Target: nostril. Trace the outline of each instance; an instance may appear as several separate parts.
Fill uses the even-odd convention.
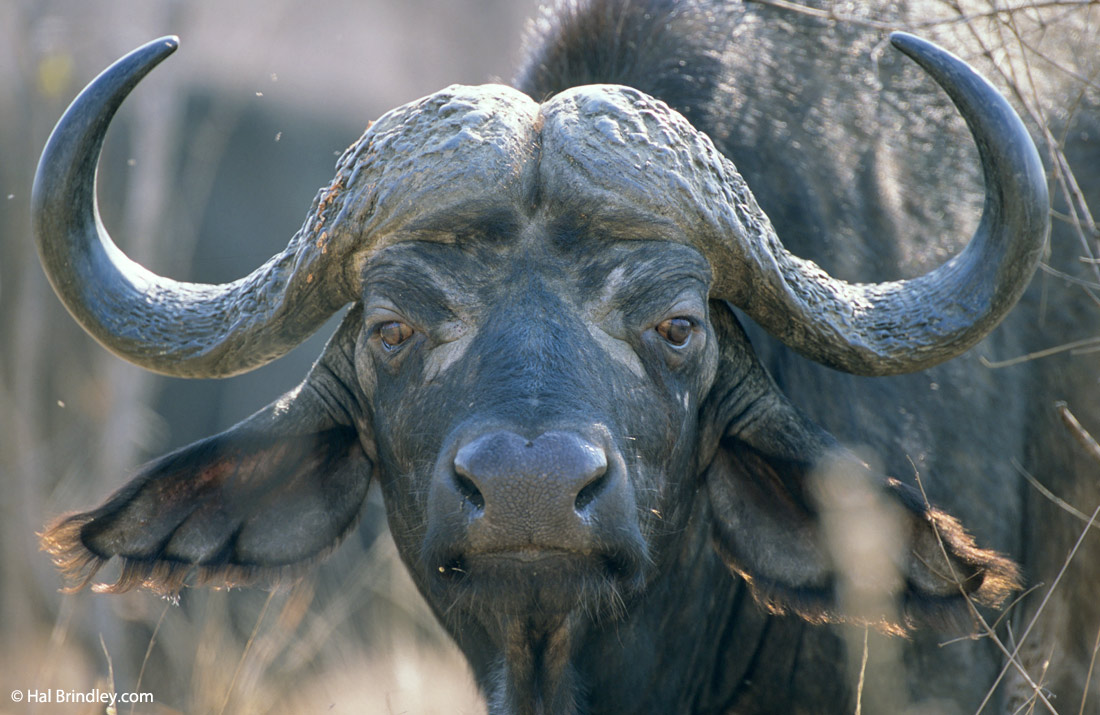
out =
[[[614,480],[608,476],[608,455],[604,449],[577,434],[552,431],[531,439],[509,431],[498,431],[479,435],[459,447],[455,452],[449,473],[444,479],[451,494],[457,493],[462,497],[461,508],[466,509],[467,502],[476,512],[475,517],[487,516],[486,509],[494,512],[492,524],[515,523],[517,529],[530,530],[534,522],[568,520],[571,513],[583,517]]]
[[[583,512],[600,494],[606,485],[608,478],[608,474],[605,469],[597,476],[586,484],[578,493],[575,499],[574,508],[578,513]]]
[[[478,441],[465,446],[457,452],[453,461],[453,479],[456,490],[478,511],[483,511],[486,503],[485,498],[474,477],[475,473],[473,464],[477,457],[480,447]]]
[[[456,471],[454,475],[455,479],[455,483],[460,494],[476,509],[480,511],[485,509],[485,499],[481,492],[472,480]]]

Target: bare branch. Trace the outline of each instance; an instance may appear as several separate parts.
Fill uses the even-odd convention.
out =
[[[1055,712],[1049,702],[1018,660],[1018,654],[1047,605],[1053,593],[1058,586],[1086,536],[1096,524],[1097,517],[1100,516],[1100,505],[1098,505],[1082,532],[1067,556],[1060,570],[1048,589],[1027,627],[1012,651],[1008,653],[999,639],[992,635],[992,639],[1007,656],[1009,661],[1005,664],[990,690],[978,713],[984,708],[993,692],[1011,667],[1015,667],[1017,671],[1024,675],[1027,683],[1041,700],[1051,711]]]
[[[246,643],[224,696],[221,707],[219,711],[219,715],[224,713],[229,703],[242,669],[247,659],[258,634],[269,606],[277,592],[272,590],[265,601],[262,608],[259,613],[252,631]]]
[[[1079,715],[1084,715],[1085,711],[1085,705],[1087,701],[1089,688],[1096,663],[1098,651],[1100,653],[1100,630],[1098,630],[1087,674],[1085,678],[1085,686],[1082,694],[1081,705],[1079,711]]]
[[[1089,289],[1100,290],[1100,283],[1096,283],[1084,280],[1064,272],[1058,270],[1045,263],[1039,263],[1039,269],[1043,272],[1070,283],[1076,284]],[[1090,264],[1097,259],[1089,259]]]
[[[1058,402],[1054,404],[1058,410],[1063,422],[1077,441],[1096,462],[1100,465],[1100,445],[1085,428],[1084,429],[1070,410],[1065,402]]]
[[[1042,358],[1066,352],[1078,351],[1087,348],[1092,348],[1100,346],[1100,336],[1075,341],[1058,346],[1034,352],[1018,357],[1000,361],[992,361],[983,356],[979,358],[984,366],[991,369],[999,369]]]
[[[1037,698],[1055,715],[1058,713],[1042,691],[1040,686],[1035,683],[1017,656],[1019,644],[1010,653],[996,633],[975,606],[957,574],[952,573],[954,580],[964,598],[970,607],[971,613],[984,632],[1007,658],[1006,663],[975,714],[979,715],[986,705],[1010,666],[1014,667],[1033,690]],[[938,530],[933,528],[943,556],[949,568],[953,568],[941,535]],[[927,508],[932,508],[924,487],[919,472],[915,472],[916,482]],[[1060,573],[1048,590],[1036,614],[1040,614],[1063,573]],[[1025,640],[1035,622],[1034,617],[1024,634]],[[1069,560],[1068,558],[1061,572],[1064,572]],[[1069,558],[1076,552],[1076,545]],[[1095,512],[1092,519],[1097,518]],[[1096,512],[1100,512],[1099,505]]]
[[[963,13],[959,8],[959,16],[950,18],[938,18],[909,24],[908,29],[926,28],[953,24],[970,23],[977,20],[1013,15],[1021,12],[1055,8],[1067,8],[1075,10],[1100,6],[1100,0],[1049,0],[1026,2],[1014,7],[997,8],[974,13]],[[839,13],[832,9],[826,10],[812,7],[790,0],[748,0],[754,3],[830,21],[881,30],[889,30],[900,29],[897,25]]]
[[[855,715],[862,715],[862,698],[865,685],[866,668],[868,663],[869,649],[868,636],[869,638],[869,627],[865,626],[863,637],[863,647],[861,663],[857,688],[855,712]]]
[[[865,19],[839,13],[832,10],[823,10],[806,6],[789,0],[749,0],[754,3],[773,7],[829,21],[880,30],[890,31],[900,29],[898,25]]]
[[[1038,491],[1049,500],[1082,522],[1088,524],[1089,522],[1089,516],[1077,509],[1067,502],[1053,493],[1027,470],[1014,458],[1011,461],[1013,467]],[[1100,525],[1094,523],[1093,527],[1100,529]]]

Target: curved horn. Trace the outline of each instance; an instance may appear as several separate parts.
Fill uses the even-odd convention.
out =
[[[308,220],[284,251],[241,280],[221,285],[182,283],[158,276],[130,260],[114,244],[99,218],[94,178],[107,126],[124,99],[142,78],[179,46],[175,36],[150,42],[119,60],[95,79],[76,98],[56,126],[45,147],[36,172],[32,196],[33,228],[42,264],[53,287],[71,314],[93,337],[118,356],[153,371],[180,377],[223,377],[251,370],[283,355],[315,331],[333,313],[353,298],[339,268],[337,251],[324,251],[325,234],[314,240],[336,186],[315,201]]]
[[[813,263],[794,256],[785,250],[764,215],[753,205],[754,215],[740,223],[758,234],[735,238],[735,259],[743,267],[736,284],[724,286],[724,295],[775,336],[807,357],[841,370],[862,375],[896,374],[924,369],[965,352],[996,326],[1016,303],[1034,272],[1049,229],[1049,202],[1043,167],[1027,130],[1008,102],[964,61],[928,42],[902,32],[891,35],[894,46],[916,61],[947,93],[965,119],[978,147],[987,193],[980,224],[967,246],[946,264],[916,279],[874,284],[851,284],[832,278]],[[723,245],[717,253],[731,250]]]

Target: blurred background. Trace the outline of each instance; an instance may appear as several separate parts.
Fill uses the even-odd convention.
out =
[[[385,532],[385,517],[376,493],[369,500],[361,528],[313,575],[287,593],[185,591],[176,607],[148,593],[62,595],[57,572],[37,546],[35,532],[61,512],[98,503],[143,461],[227,428],[299,382],[331,332],[330,326],[283,359],[250,374],[226,380],[193,382],[152,376],[107,354],[69,318],[44,279],[30,236],[28,203],[37,156],[65,106],[91,78],[127,51],[157,36],[178,34],[182,48],[133,93],[111,128],[101,165],[99,195],[103,219],[125,252],[154,271],[182,280],[221,282],[239,278],[282,249],[303,220],[315,192],[330,181],[337,157],[379,114],[450,84],[509,80],[518,61],[522,28],[536,10],[536,0],[379,0],[190,2],[183,0],[0,0],[0,491],[0,712],[103,712],[103,706],[62,708],[9,702],[12,689],[151,691],[156,702],[134,712],[285,712],[484,713],[464,664],[409,582]],[[1027,61],[1060,63],[1056,74],[1075,73],[1081,91],[1096,94],[1098,61],[1069,48],[1097,48],[1098,3],[1044,2],[1046,28],[1029,45],[993,39],[992,54],[967,56],[977,62],[1018,53]],[[1059,88],[987,71],[999,86],[1014,85],[1014,101],[1037,127]],[[1063,180],[1062,217],[1084,244],[1096,246],[1096,228],[1087,210],[1096,197],[1077,197]],[[954,1],[932,4],[948,24],[923,26],[924,33],[950,40],[968,30]],[[879,21],[862,3],[823,3],[818,11],[826,21]],[[997,21],[996,2],[982,0],[969,12]],[[1058,136],[1040,148],[1045,160],[1057,163]],[[791,8],[769,7],[779,17]]]

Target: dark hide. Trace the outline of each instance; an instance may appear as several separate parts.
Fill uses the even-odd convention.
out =
[[[65,520],[45,535],[47,545],[85,581],[110,554],[124,556],[126,568],[115,590],[142,584],[170,592],[183,582],[186,564],[197,564],[198,581],[284,576],[288,553],[300,555],[299,518],[285,519],[305,495],[332,504],[302,526],[315,553],[325,550],[346,528],[362,497],[372,461],[386,500],[391,531],[414,579],[468,656],[495,712],[613,711],[711,696],[734,676],[724,672],[700,681],[688,654],[700,645],[629,656],[634,680],[621,677],[628,667],[593,666],[620,642],[662,638],[668,611],[719,618],[737,602],[736,591],[679,593],[670,603],[655,597],[693,581],[715,582],[728,567],[744,577],[754,598],[775,615],[791,611],[814,623],[850,620],[901,633],[914,618],[938,622],[966,615],[970,600],[997,604],[1016,581],[1012,563],[974,546],[951,518],[928,508],[906,488],[875,480],[902,507],[911,545],[902,559],[904,613],[844,613],[836,601],[836,571],[823,544],[813,473],[832,459],[865,470],[785,400],[754,358],[748,341],[724,303],[706,304],[708,270],[697,252],[657,241],[600,242],[600,225],[516,217],[464,232],[462,243],[398,243],[367,265],[365,311],[353,310],[303,387],[228,433],[155,464],[99,510]],[[609,458],[625,476],[635,507],[629,515],[604,514],[613,529],[596,531],[590,554],[565,552],[528,562],[461,551],[462,536],[441,535],[431,515],[431,488],[465,436],[504,427],[533,436],[565,427],[606,440]],[[700,316],[690,344],[671,348],[650,328],[670,312]],[[395,349],[384,347],[374,324],[392,315],[396,303],[417,326],[416,335]],[[458,357],[446,358],[444,333],[458,314],[475,334]],[[645,698],[625,700],[629,686],[670,678],[692,691],[645,691]],[[589,336],[602,329],[628,345],[637,365]],[[144,529],[151,490],[174,495],[161,503],[155,529]],[[361,442],[350,438],[359,406],[367,407],[371,428]],[[261,476],[256,488],[265,495],[258,508],[236,497]],[[254,532],[252,514],[279,514],[278,526]],[[269,554],[250,548],[252,532],[264,535]],[[503,278],[486,283],[468,279],[480,271]],[[257,423],[281,438],[257,439]],[[328,487],[344,481],[353,486],[347,493]],[[937,529],[952,563],[943,560]],[[322,410],[316,385],[326,385]],[[181,489],[199,503],[174,497]],[[582,296],[603,296],[595,307]]]

